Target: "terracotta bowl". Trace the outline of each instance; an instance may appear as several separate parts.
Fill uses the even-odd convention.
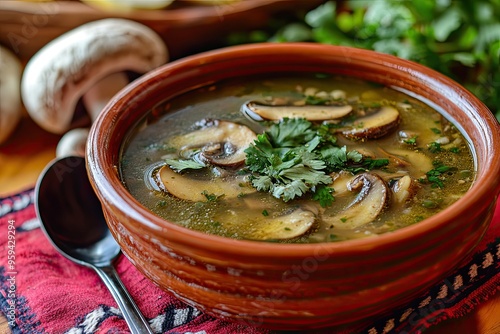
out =
[[[88,170],[93,185],[103,205],[110,229],[126,255],[141,272],[159,286],[202,311],[221,318],[276,329],[301,329],[331,326],[345,326],[390,310],[405,303],[449,274],[472,251],[488,228],[500,189],[500,127],[490,111],[470,93],[454,81],[428,68],[392,56],[359,49],[302,43],[298,44],[257,44],[217,50],[185,58],[166,65],[142,77],[119,93],[105,109],[92,128],[87,148]],[[290,71],[324,72],[355,77],[397,88],[446,111],[445,117],[458,125],[472,146],[477,170],[477,181],[464,197],[445,210],[419,223],[379,237],[322,244],[281,244],[235,240],[201,233],[181,227],[156,216],[131,196],[120,180],[119,168],[122,145],[129,132],[153,106],[187,91],[228,78],[264,73],[281,73]]]

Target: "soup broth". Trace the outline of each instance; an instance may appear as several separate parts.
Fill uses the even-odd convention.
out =
[[[316,74],[230,80],[195,90],[157,105],[133,132],[123,149],[120,169],[123,182],[133,196],[153,212],[167,220],[191,229],[231,238],[277,242],[309,243],[338,241],[373,236],[403,228],[421,221],[451,205],[469,189],[474,180],[474,162],[468,143],[456,128],[437,112],[421,102],[393,89],[353,79]]]

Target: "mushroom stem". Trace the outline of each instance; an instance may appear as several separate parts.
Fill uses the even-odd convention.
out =
[[[91,87],[83,96],[83,102],[92,121],[93,122],[115,94],[126,86],[129,82],[127,75],[123,72],[118,72],[109,75],[100,80]]]

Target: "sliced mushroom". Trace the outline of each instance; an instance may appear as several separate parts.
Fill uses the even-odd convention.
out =
[[[252,239],[263,240],[284,240],[296,238],[308,232],[313,227],[316,220],[316,215],[311,211],[298,208],[292,212],[283,216],[273,217],[263,217],[263,218],[256,231],[252,235]]]
[[[346,185],[350,191],[360,191],[354,201],[345,209],[332,216],[325,215],[323,219],[326,225],[341,229],[354,229],[374,221],[383,211],[388,205],[390,201],[390,191],[384,180],[377,175],[372,173],[364,173],[357,176]]]
[[[411,200],[416,193],[419,187],[416,181],[411,178],[410,176],[406,175],[398,180],[392,187],[393,193],[393,201],[399,204],[402,204]]]
[[[397,109],[390,106],[383,106],[379,111],[360,118],[353,122],[352,128],[346,130],[342,130],[342,133],[347,137],[351,139],[373,139],[381,137],[387,134],[398,126],[400,122],[400,115]]]
[[[413,150],[397,149],[391,149],[390,151],[386,151],[382,149],[379,150],[390,159],[390,163],[399,167],[405,167],[413,173],[417,173],[424,174],[428,171],[434,168],[432,161],[429,157],[422,153]]]
[[[276,121],[285,118],[304,118],[311,121],[318,121],[338,119],[344,117],[352,111],[352,106],[348,105],[267,105],[252,101],[246,103],[242,106],[241,111],[252,119],[257,121],[268,120]]]
[[[233,198],[242,195],[257,191],[245,181],[242,176],[237,176],[225,179],[221,178],[217,178],[206,180],[196,179],[177,173],[168,166],[165,165],[159,169],[157,177],[161,188],[172,195],[178,198],[190,201],[207,201],[206,195],[224,196],[224,198]]]
[[[205,123],[203,128],[178,137],[173,138],[169,143],[175,147],[180,147],[180,152],[196,152],[200,153],[200,159],[216,166],[229,167],[237,167],[243,164],[246,158],[245,149],[257,139],[256,134],[249,128],[243,125],[227,121],[223,121],[213,120]]]
[[[408,175],[408,171],[404,170],[399,170],[395,172],[388,172],[381,170],[377,170],[376,173],[379,176],[386,182],[391,182],[389,181],[399,179],[401,178]]]

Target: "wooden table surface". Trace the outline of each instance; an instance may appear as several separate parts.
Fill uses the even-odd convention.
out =
[[[34,186],[39,174],[44,167],[55,155],[55,149],[59,136],[47,133],[36,125],[26,116],[21,122],[14,134],[7,142],[0,146],[0,197],[10,195]],[[487,301],[477,306],[472,312],[461,318],[447,320],[430,329],[425,333],[434,334],[452,333],[457,334],[500,334],[500,292]],[[0,314],[0,333],[11,334],[6,318]]]

